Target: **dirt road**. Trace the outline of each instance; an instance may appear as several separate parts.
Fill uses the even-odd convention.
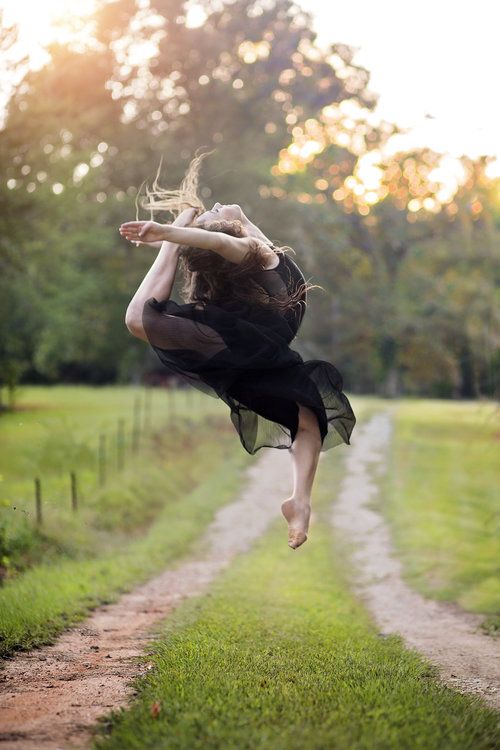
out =
[[[291,492],[290,459],[285,451],[265,449],[248,470],[240,497],[219,511],[200,542],[199,555],[177,565],[122,598],[115,604],[99,607],[83,624],[63,634],[54,645],[16,656],[8,661],[0,676],[0,749],[5,750],[53,750],[88,745],[91,729],[98,717],[126,704],[132,693],[129,681],[144,670],[144,664],[137,659],[153,636],[152,627],[170,612],[185,598],[201,594],[221,570],[227,567],[235,556],[249,549],[254,541],[262,535],[271,520],[280,514],[280,503]],[[283,539],[286,544],[286,524],[283,518]]]
[[[232,503],[219,511],[200,542],[199,554],[181,562],[111,605],[100,607],[81,625],[63,634],[54,645],[17,656],[8,661],[0,676],[0,749],[5,750],[52,750],[88,746],[92,728],[99,716],[125,705],[132,695],[130,680],[148,667],[140,657],[153,635],[153,627],[166,616],[185,598],[203,593],[216,576],[263,534],[271,520],[280,515],[280,503],[291,491],[290,461],[286,451],[265,449],[249,468],[241,495]],[[428,600],[411,590],[402,579],[401,566],[392,554],[389,532],[383,518],[369,505],[378,492],[374,478],[385,470],[385,453],[388,448],[392,426],[390,414],[381,412],[359,427],[345,456],[345,473],[333,506],[332,524],[353,542],[353,586],[371,611],[383,634],[399,633],[410,648],[415,648],[437,666],[441,678],[457,689],[478,694],[491,705],[500,706],[500,643],[479,630],[480,618],[466,613],[453,606]],[[286,538],[286,525],[283,520],[283,544]]]
[[[377,494],[376,477],[383,474],[392,431],[391,411],[377,413],[357,431],[350,450],[346,456],[346,468],[337,499],[333,506],[332,523],[353,545],[353,586],[373,615],[383,634],[400,634],[408,646],[416,649],[437,666],[440,678],[457,690],[480,695],[489,705],[500,708],[500,640],[487,635],[480,628],[482,617],[467,613],[452,604],[430,600],[412,590],[403,580],[401,565],[393,553],[389,530],[382,516],[371,505]]]

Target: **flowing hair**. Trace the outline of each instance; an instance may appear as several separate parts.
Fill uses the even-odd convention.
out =
[[[270,296],[252,275],[264,271],[269,259],[268,246],[256,238],[250,244],[249,251],[241,263],[235,264],[210,250],[181,245],[180,258],[184,281],[181,292],[184,302],[219,303],[223,301],[236,300],[253,305],[264,305],[271,309],[283,312],[301,305],[307,306],[307,292],[313,288],[323,288],[306,282],[297,285],[292,292]],[[208,231],[221,232],[237,237],[250,236],[240,220],[207,220],[195,224],[196,218],[207,210],[198,194],[199,173],[202,159],[214,152],[210,151],[195,156],[190,163],[179,189],[168,189],[160,186],[159,181],[161,162],[151,188],[146,183],[146,196],[140,199],[140,205],[151,213],[151,220],[157,211],[168,211],[176,218],[186,208],[195,208],[196,212],[191,225]],[[295,251],[289,246],[275,245],[277,252],[283,254]],[[140,209],[136,198],[136,218]]]

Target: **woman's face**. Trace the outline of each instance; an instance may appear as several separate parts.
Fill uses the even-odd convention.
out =
[[[216,219],[220,219],[232,221],[235,220],[242,220],[243,215],[241,207],[237,204],[221,204],[216,202],[211,210],[209,210],[198,216],[195,221],[196,224]]]

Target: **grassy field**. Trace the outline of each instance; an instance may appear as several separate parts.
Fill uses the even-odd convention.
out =
[[[63,553],[72,557],[97,553],[113,544],[113,538],[121,545],[124,536],[143,533],[164,505],[165,497],[190,490],[201,477],[197,463],[189,461],[188,454],[212,434],[214,418],[227,425],[228,418],[215,399],[203,397],[197,393],[176,391],[168,394],[159,389],[149,390],[150,418],[146,421],[146,389],[119,387],[56,386],[23,388],[17,412],[2,414],[0,418],[0,437],[3,445],[0,457],[0,572],[6,578],[35,564],[48,561]],[[43,525],[35,524],[34,477],[41,479]],[[105,436],[105,483],[101,485],[98,461],[99,436]],[[70,473],[76,471],[79,513],[72,512]],[[123,420],[123,469],[118,471],[119,447],[117,441],[119,420]],[[140,431],[137,448],[132,433],[134,409],[138,404]]]
[[[320,465],[314,498],[315,517],[307,544],[295,552],[287,548],[285,523],[280,517],[250,553],[239,558],[204,597],[184,602],[160,628],[160,637],[146,657],[154,668],[136,682],[138,695],[129,710],[115,713],[101,723],[95,750],[163,748],[295,748],[349,750],[484,750],[497,746],[497,716],[475,698],[463,696],[438,684],[433,668],[395,637],[380,637],[364,609],[349,592],[346,541],[334,537],[329,526],[330,508],[342,476],[346,445],[326,453]],[[125,469],[110,466],[105,486],[96,484],[95,437],[103,430],[111,431],[128,408],[129,420],[135,393],[133,389],[53,389],[25,390],[23,411],[0,422],[5,449],[2,455],[4,546],[26,534],[26,545],[13,550],[10,571],[0,588],[0,647],[2,654],[47,642],[98,603],[109,601],[191,550],[219,506],[231,501],[239,489],[243,469],[254,459],[243,451],[223,404],[198,394],[177,393],[168,405],[154,392],[151,420],[137,453],[132,452],[130,431]],[[412,585],[430,595],[459,601],[464,607],[491,614],[497,610],[494,538],[496,521],[493,405],[405,400],[395,403],[395,431],[380,506],[390,521],[398,551]],[[77,514],[71,512],[58,463],[67,471],[76,454],[82,482],[82,504]],[[33,467],[45,477],[44,520],[41,529],[33,524],[31,485]],[[389,402],[360,397],[351,399],[360,423]],[[185,417],[197,413],[197,422],[186,425]]]
[[[286,547],[286,526],[280,518],[249,554],[239,558],[229,571],[217,580],[208,596],[183,603],[161,628],[160,637],[146,658],[154,667],[135,683],[138,694],[129,710],[114,713],[102,723],[94,747],[99,750],[223,748],[227,750],[263,748],[277,750],[334,748],[338,750],[484,750],[496,746],[498,717],[474,698],[465,697],[435,682],[433,669],[415,653],[406,650],[398,637],[379,637],[366,613],[347,590],[344,540],[333,538],[329,523],[330,507],[342,474],[342,452],[349,449],[342,447],[332,450],[320,464],[313,504],[316,516],[307,544],[295,552]]]
[[[500,511],[498,500],[500,481],[498,406],[492,403],[470,402],[428,401],[408,399],[399,401],[395,413],[395,427],[382,507],[391,524],[397,554],[402,561],[408,582],[423,593],[433,598],[455,601],[468,610],[487,615],[485,628],[500,629],[500,568],[498,550],[500,526]]]
[[[250,458],[242,449],[228,417],[215,400],[195,394],[175,393],[174,415],[157,411],[137,454],[128,451],[124,470],[110,470],[104,487],[96,487],[94,463],[79,465],[80,475],[87,480],[78,513],[72,512],[67,494],[57,493],[57,452],[50,453],[52,461],[38,465],[46,485],[54,491],[44,499],[44,517],[42,527],[35,526],[32,512],[22,512],[24,503],[28,510],[32,500],[25,497],[30,481],[23,473],[21,452],[35,451],[40,420],[59,429],[58,414],[65,414],[64,422],[77,441],[93,438],[94,428],[103,429],[117,418],[131,401],[132,389],[55,388],[34,390],[26,394],[24,416],[10,415],[0,426],[6,449],[2,456],[5,486],[18,494],[15,500],[4,496],[0,528],[7,573],[0,591],[0,655],[48,642],[65,627],[84,616],[93,605],[110,600],[185,553],[210,521],[217,508],[231,500],[239,486],[243,470]],[[67,459],[63,443],[58,443],[62,463]],[[196,412],[196,420],[186,424],[186,413]],[[165,393],[153,393],[153,399],[167,401]],[[39,408],[32,410],[27,406],[36,402]],[[194,398],[198,399],[195,410],[191,409]]]

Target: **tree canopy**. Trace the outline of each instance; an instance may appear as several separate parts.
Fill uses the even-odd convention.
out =
[[[303,355],[329,358],[343,370],[347,390],[395,394],[404,393],[464,397],[495,394],[500,363],[498,335],[499,182],[486,178],[487,157],[461,160],[465,177],[455,194],[448,194],[437,178],[442,155],[425,148],[382,158],[381,151],[398,127],[372,118],[377,97],[369,88],[370,72],[353,63],[353,49],[339,42],[320,50],[308,15],[290,0],[203,2],[207,18],[198,28],[186,24],[187,3],[180,0],[113,0],[99,5],[85,39],[51,46],[49,62],[38,71],[28,69],[12,90],[0,139],[0,270],[0,379],[11,388],[20,380],[110,382],[137,378],[156,365],[141,342],[132,339],[123,322],[127,304],[155,256],[152,248],[127,246],[117,233],[118,224],[135,217],[138,193],[145,180],[152,181],[162,158],[161,182],[177,188],[191,159],[199,147],[216,149],[204,166],[202,196],[206,201],[237,202],[273,241],[292,246],[308,277],[324,288],[310,294],[309,309],[297,346]],[[0,49],[6,56],[16,30],[4,29]]]

